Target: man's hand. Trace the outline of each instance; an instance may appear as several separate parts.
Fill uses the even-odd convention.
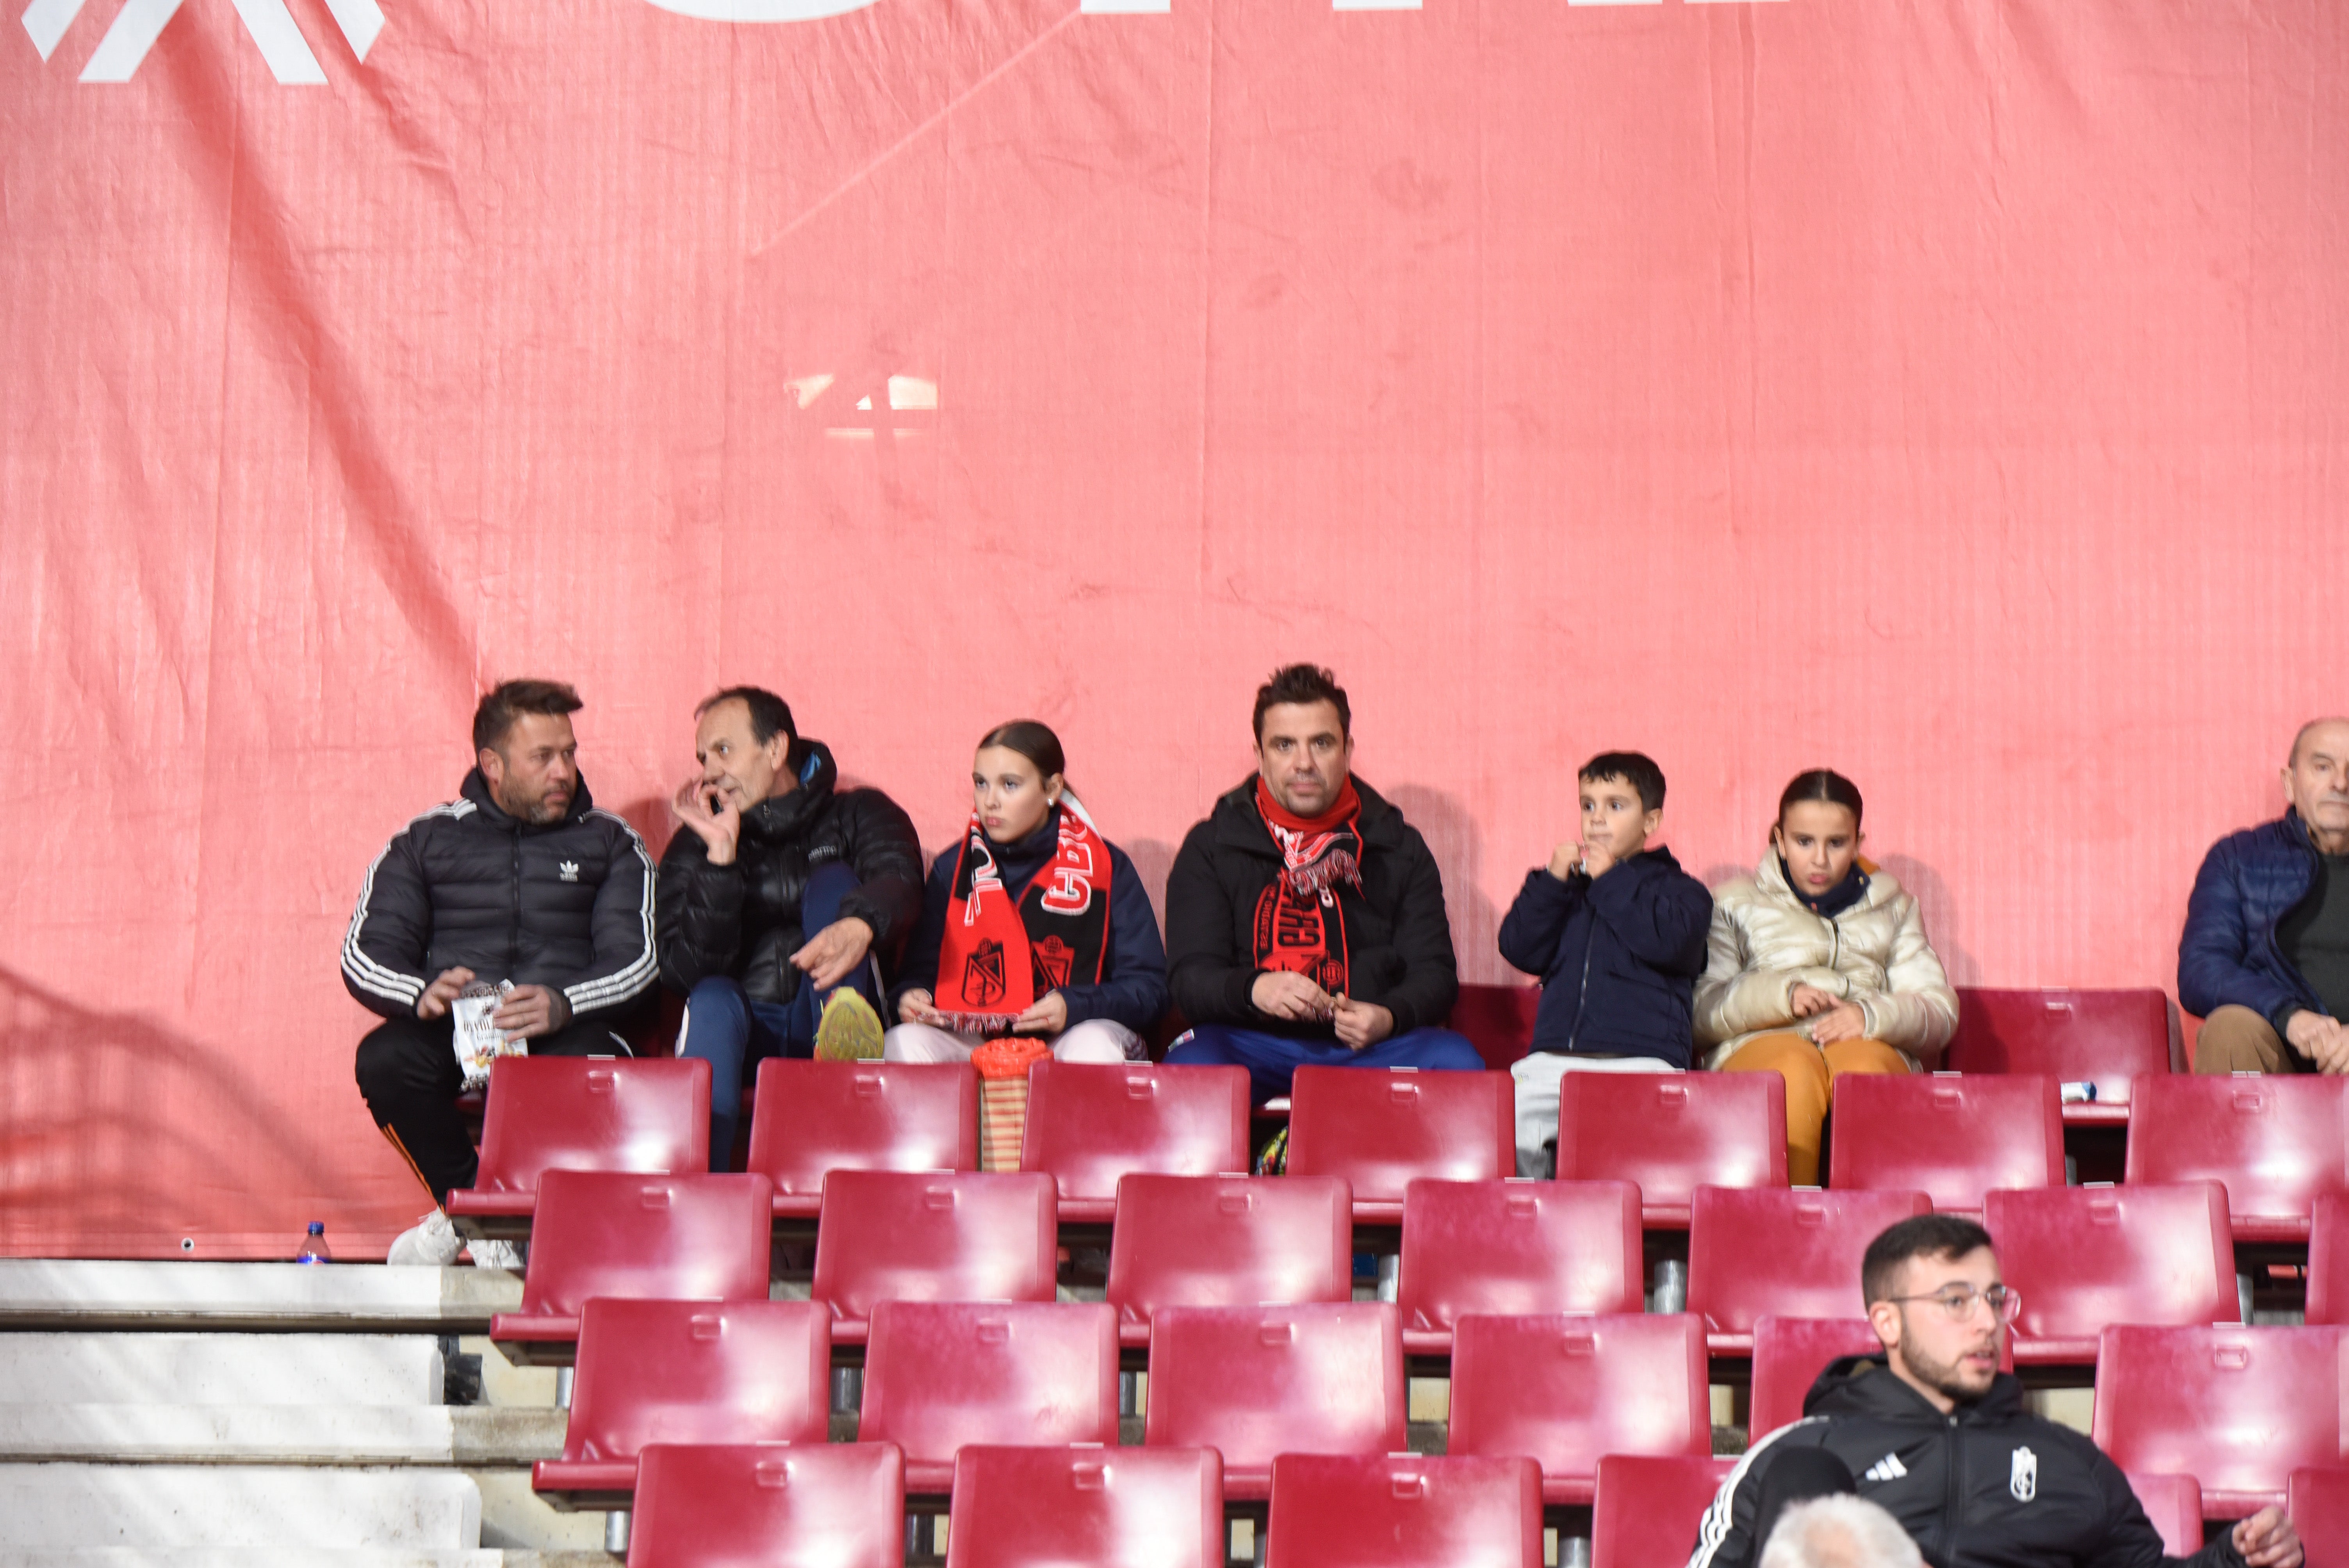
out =
[[[2280,1508],[2270,1505],[2238,1523],[2231,1532],[2233,1544],[2250,1568],[2299,1568],[2303,1561],[2303,1548],[2293,1525]]]
[[[1353,1050],[1360,1051],[1389,1037],[1393,1031],[1394,1019],[1391,1010],[1381,1006],[1355,1001],[1341,995],[1334,999],[1333,1020],[1339,1040]]]
[[[1584,849],[1580,843],[1569,841],[1559,845],[1555,849],[1547,865],[1548,873],[1561,882],[1568,881],[1576,871],[1583,868]]]
[[[1800,1019],[1828,1011],[1837,1006],[1838,999],[1828,993],[1806,984],[1795,984],[1790,991],[1790,1007],[1794,1017]]]
[[[2287,1021],[2286,1038],[2293,1049],[2314,1063],[2322,1073],[2334,1075],[2349,1072],[2349,1029],[2329,1016],[2304,1009],[2295,1012]]]
[[[443,971],[429,984],[416,1004],[416,1016],[429,1022],[448,1015],[450,1005],[461,990],[475,979],[474,972],[465,967],[453,967]]]
[[[1012,1024],[1012,1033],[1019,1035],[1058,1035],[1068,1026],[1068,1009],[1065,997],[1056,989],[1023,1011]]]
[[[736,857],[741,821],[740,813],[725,791],[697,776],[683,783],[669,802],[672,814],[704,841],[708,862],[716,865],[732,864]]]
[[[840,984],[865,958],[874,938],[873,929],[864,920],[853,916],[843,918],[827,926],[792,955],[791,962],[808,975],[818,989],[828,989]]]
[[[533,1038],[557,1031],[570,1021],[573,1013],[569,1004],[560,992],[539,985],[515,985],[506,995],[492,1016],[492,1023],[508,1037]]]
[[[925,989],[916,988],[906,992],[899,998],[898,1010],[901,1022],[940,1026],[940,1016],[935,1011],[933,993]]]
[[[1857,1004],[1846,1001],[1834,1005],[1826,1011],[1813,1017],[1810,1026],[1811,1038],[1816,1045],[1824,1046],[1844,1040],[1862,1037],[1866,1031],[1865,1014]]]
[[[1251,986],[1251,1003],[1257,1010],[1272,1017],[1294,1021],[1327,1020],[1332,1016],[1337,1002],[1305,976],[1289,971],[1269,971],[1258,975]]]

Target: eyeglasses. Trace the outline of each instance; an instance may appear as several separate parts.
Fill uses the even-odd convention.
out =
[[[1998,1321],[2003,1324],[2012,1324],[2019,1315],[2021,1307],[2020,1292],[2001,1284],[1982,1291],[1969,1284],[1952,1285],[1934,1294],[1885,1298],[1897,1302],[1929,1302],[1937,1305],[1952,1321],[1963,1321],[1972,1316],[1977,1305],[1986,1303]]]

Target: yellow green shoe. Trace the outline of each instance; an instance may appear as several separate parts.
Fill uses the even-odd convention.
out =
[[[825,1001],[816,1034],[813,1051],[817,1060],[847,1061],[878,1059],[883,1054],[883,1025],[865,997],[852,989],[842,986]]]

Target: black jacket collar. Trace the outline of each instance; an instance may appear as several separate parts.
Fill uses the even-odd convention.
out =
[[[827,745],[802,737],[789,757],[798,779],[798,788],[785,794],[770,796],[743,813],[746,830],[752,836],[763,840],[787,839],[805,828],[831,799],[837,781],[836,765]]]
[[[1833,1417],[1865,1416],[1886,1420],[1942,1424],[1953,1417],[1961,1423],[2002,1419],[2024,1413],[2023,1387],[2013,1374],[2000,1372],[1982,1398],[1960,1405],[1948,1416],[1889,1368],[1883,1356],[1845,1356],[1824,1369],[1805,1399],[1805,1416]]]

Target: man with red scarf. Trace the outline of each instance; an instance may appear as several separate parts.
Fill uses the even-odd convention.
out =
[[[1295,1068],[1311,1065],[1481,1069],[1485,1063],[1464,1036],[1440,1026],[1459,988],[1441,877],[1423,838],[1387,800],[1351,776],[1350,706],[1329,670],[1303,664],[1280,668],[1256,696],[1257,775],[1218,799],[1209,818],[1190,830],[1170,872],[1166,901],[1170,990],[1193,1029],[1167,1052],[1168,1063],[1242,1065],[1249,1069],[1255,1102],[1287,1094]]]

